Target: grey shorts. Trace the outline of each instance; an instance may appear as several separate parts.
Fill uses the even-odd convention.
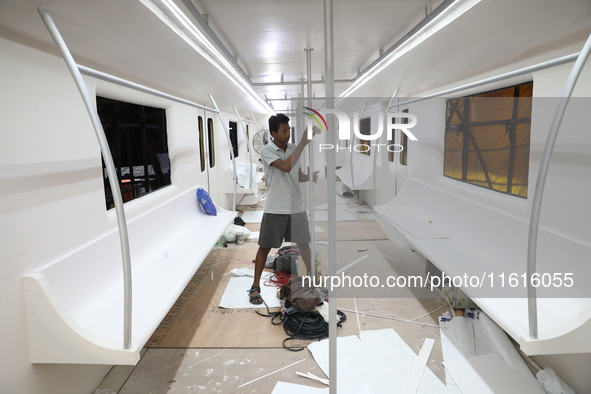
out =
[[[280,214],[264,213],[262,218],[258,244],[264,248],[278,248],[282,246],[283,241],[298,243],[309,243],[311,239],[310,234],[308,221],[306,212],[292,214]]]

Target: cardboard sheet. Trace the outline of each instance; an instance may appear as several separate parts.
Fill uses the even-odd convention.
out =
[[[165,318],[148,341],[145,347],[178,348],[281,348],[283,340],[287,337],[282,326],[272,325],[269,318],[258,315],[256,311],[267,312],[254,307],[226,309],[217,307],[232,275],[225,274],[236,268],[241,269],[253,267],[250,260],[257,249],[235,249],[226,248],[214,250],[202,265]],[[241,294],[248,303],[246,290],[252,282],[252,278],[248,278],[249,282],[242,290]],[[304,346],[308,343],[303,341]]]
[[[221,299],[219,305],[222,308],[231,308],[235,309],[240,308],[266,308],[264,304],[256,305],[250,303],[246,290],[249,289],[252,284],[254,273],[253,269],[246,269],[251,272],[245,276],[237,276],[232,274]],[[264,272],[261,277],[261,296],[269,308],[276,307],[280,304],[276,294],[278,289],[272,286],[265,286],[264,281],[269,278],[270,273]]]

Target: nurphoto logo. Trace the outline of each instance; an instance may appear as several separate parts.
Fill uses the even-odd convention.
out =
[[[384,129],[384,117],[386,120],[386,130],[388,142],[393,140],[393,130],[399,129],[411,140],[417,141],[416,137],[409,129],[417,125],[417,117],[413,114],[402,112],[387,112],[382,116],[377,116],[378,122],[377,132],[370,134],[362,134],[359,128],[359,113],[354,111],[353,118],[353,131],[355,136],[361,140],[370,141],[378,140],[382,136]],[[307,133],[308,139],[312,139],[313,133],[313,121],[315,121],[319,128],[324,129],[328,131],[328,125],[326,119],[326,114],[333,114],[338,121],[338,136],[339,140],[351,140],[351,126],[349,117],[345,112],[335,109],[329,109],[317,110],[307,107],[302,107],[311,112],[303,112],[309,117],[307,120]],[[335,146],[331,144],[319,144],[319,151],[334,149],[350,151],[352,149],[358,152],[365,152],[369,150],[370,146],[366,144],[350,145],[347,147]],[[404,148],[399,144],[373,144],[371,148],[376,148],[379,153],[381,146],[385,146],[388,151],[393,152],[400,152]],[[394,119],[398,119],[400,123],[396,123]]]

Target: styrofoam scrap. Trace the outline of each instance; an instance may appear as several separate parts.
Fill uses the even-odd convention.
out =
[[[328,393],[328,388],[318,388],[301,385],[297,384],[278,381],[275,386],[271,394],[324,394]]]
[[[306,360],[306,358],[305,358],[279,369],[274,371],[255,379],[243,384],[237,387],[239,388],[243,387],[249,384],[269,376],[286,369],[290,367]]]
[[[312,387],[291,383],[278,381],[271,394],[329,394],[329,388],[318,388]],[[375,394],[370,385],[364,385],[349,387],[338,387],[338,394]]]
[[[422,347],[418,355],[415,359],[409,375],[403,387],[402,393],[407,394],[416,394],[420,384],[425,369],[435,341],[431,338],[426,338]]]
[[[495,353],[491,353],[472,357],[444,362],[444,366],[450,373],[454,381],[462,393],[507,393],[512,392],[524,394],[544,393],[542,387],[531,387],[519,372],[511,369],[503,359]]]
[[[306,373],[296,372],[297,375],[310,379],[318,381],[326,385],[329,385],[329,380],[318,377],[310,373],[311,372]]]
[[[229,272],[236,276],[247,276],[254,277],[254,270],[253,270],[249,268],[237,268],[233,269]]]
[[[512,370],[518,371],[520,374],[537,393],[544,394],[535,378],[503,330],[483,312],[478,320],[455,316],[450,322],[440,322],[441,343],[444,362],[452,361],[469,358],[474,350],[477,356],[492,353],[498,354]],[[446,367],[446,380],[449,386],[453,385],[454,381]]]
[[[405,370],[405,364],[412,364],[417,355],[413,351],[392,329],[372,330],[362,331],[360,336],[337,337],[337,371],[339,383],[345,386],[353,386],[361,383],[368,384],[375,394],[382,394],[399,393],[408,375]],[[319,366],[327,377],[329,372],[328,347],[328,339],[318,342],[314,342],[307,346]],[[446,386],[427,368],[424,375],[418,394],[448,393]],[[339,385],[339,394],[342,392]]]
[[[474,369],[466,359],[458,359],[453,361],[445,361],[442,363],[453,381],[461,393],[495,394],[492,390]]]

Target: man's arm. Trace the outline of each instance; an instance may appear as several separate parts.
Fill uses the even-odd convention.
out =
[[[278,159],[269,164],[280,170],[289,173],[296,164],[306,146],[310,141],[307,137],[307,133],[308,132],[304,131],[302,138],[293,153],[288,157],[284,160]]]

